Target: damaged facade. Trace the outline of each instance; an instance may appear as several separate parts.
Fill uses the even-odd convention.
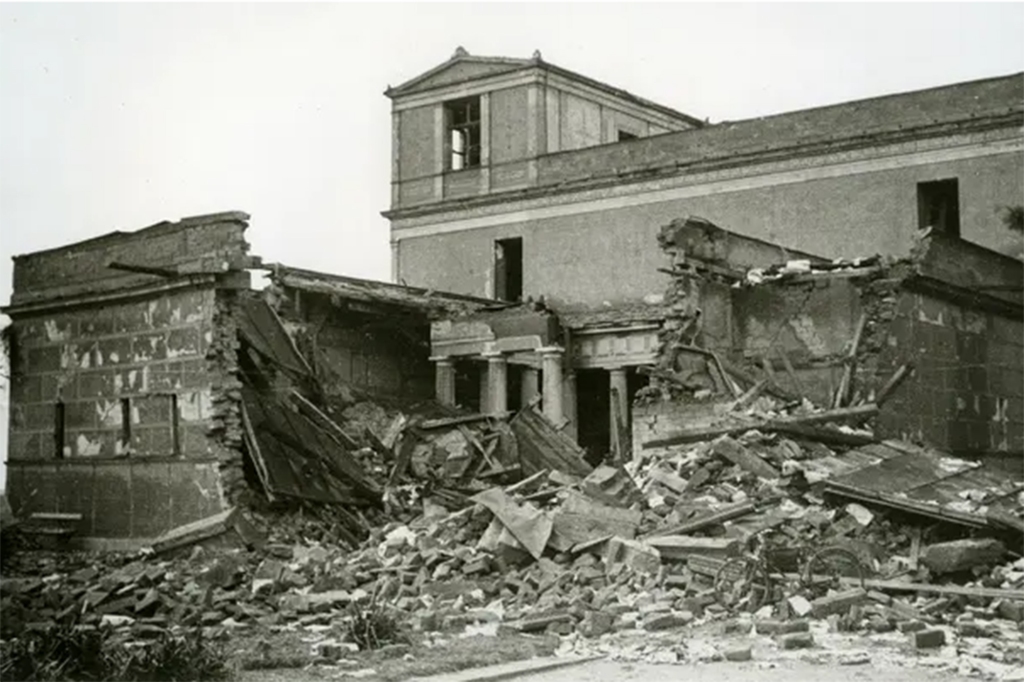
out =
[[[452,363],[485,378],[492,367],[499,407],[535,385],[537,368],[559,371],[546,398],[551,413],[595,457],[622,454],[629,439],[630,405],[650,380],[643,369],[659,364],[664,323],[686,302],[665,299],[670,258],[658,246],[658,229],[681,216],[698,215],[748,241],[747,267],[765,267],[813,253],[823,260],[880,254],[909,258],[920,229],[947,235],[983,261],[987,249],[1020,252],[1019,237],[1004,228],[1001,211],[1024,204],[1023,78],[1019,74],[736,122],[708,124],[544,61],[539,54],[528,60],[471,56],[460,49],[449,61],[385,93],[392,101],[392,198],[390,211],[393,279],[412,285],[543,306],[559,336],[531,349],[501,350],[501,333],[479,326],[434,323],[433,341],[439,384],[447,388]],[[966,426],[939,426],[947,408],[931,398],[926,413],[912,419],[884,418],[890,429],[960,449],[1018,449],[1019,400],[1003,391],[981,388],[975,375],[973,393],[944,382],[943,398]],[[765,342],[762,316],[738,314],[738,320],[725,313],[700,320],[701,342],[753,356]],[[1003,356],[1019,337],[1019,328],[1000,315],[994,324],[1005,341],[988,367],[994,382],[1005,367],[1019,372],[1019,366]],[[939,332],[944,348],[983,323],[974,316],[948,311]],[[841,351],[855,318],[827,339],[808,339],[815,362]],[[940,375],[981,371],[983,350],[965,350],[975,368],[935,370]],[[1014,287],[1013,273],[997,270],[995,279]],[[902,296],[900,314],[921,306]],[[983,307],[1006,296],[988,290]],[[786,294],[769,301],[781,315]],[[919,371],[914,381],[943,381]],[[751,313],[765,294],[751,293]],[[458,403],[473,399],[468,392],[455,391]],[[936,309],[919,311],[935,320]],[[972,417],[958,403],[967,399]]]
[[[80,535],[109,539],[154,538],[170,528],[208,517],[224,509],[243,487],[234,312],[239,294],[251,286],[247,270],[260,262],[248,255],[244,234],[249,216],[243,213],[226,213],[161,223],[133,233],[117,232],[84,242],[15,258],[13,296],[8,308],[11,363],[10,451],[7,459],[9,500],[16,513],[80,514]]]
[[[674,263],[668,297],[672,312],[665,324],[656,381],[659,388],[648,392],[652,400],[637,410],[637,441],[658,440],[673,429],[691,428],[719,417],[714,404],[735,400],[754,385],[781,397],[835,409],[877,405],[876,435],[906,440],[965,455],[1014,454],[1024,453],[1024,334],[1021,284],[1024,278],[1021,261],[936,232],[922,237],[909,257],[898,259],[876,257],[830,261],[809,256],[768,267],[755,263],[754,253],[771,256],[769,247],[693,218],[674,221],[663,229],[659,240]]]

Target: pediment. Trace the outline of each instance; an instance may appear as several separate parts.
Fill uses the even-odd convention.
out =
[[[454,58],[398,86],[389,89],[386,94],[393,98],[448,85],[502,74],[518,70],[531,65],[530,60],[477,57],[464,56]]]

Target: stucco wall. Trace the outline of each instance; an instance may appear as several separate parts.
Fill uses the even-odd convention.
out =
[[[400,116],[399,176],[398,180],[410,180],[434,174],[436,165],[435,153],[435,141],[434,106],[427,106],[401,111]]]
[[[528,117],[530,113],[528,106],[527,86],[494,91],[490,96],[490,158],[492,165],[519,160],[527,156]]]
[[[761,188],[755,188],[536,220],[521,220],[522,213],[510,215],[508,225],[402,239],[399,231],[399,276],[412,286],[432,287],[468,294],[489,295],[493,240],[516,236],[524,238],[524,290],[527,295],[544,295],[550,299],[594,307],[663,293],[666,281],[655,269],[666,264],[655,241],[659,227],[687,213],[702,216],[731,231],[827,257],[908,254],[917,230],[917,183],[940,178],[959,177],[962,237],[996,250],[1017,239],[1006,231],[996,211],[1001,206],[1024,203],[1024,159],[1019,153],[992,156],[864,173]]]

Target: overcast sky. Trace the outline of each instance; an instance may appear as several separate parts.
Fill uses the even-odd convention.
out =
[[[378,214],[389,206],[391,105],[382,92],[448,59],[459,44],[472,54],[528,57],[538,48],[544,59],[714,123],[1005,74],[1024,70],[1024,4],[592,4],[474,4],[0,4],[0,304],[10,302],[11,256],[208,211],[243,210],[253,215],[248,236],[253,252],[268,261],[368,278],[389,278],[388,223]]]

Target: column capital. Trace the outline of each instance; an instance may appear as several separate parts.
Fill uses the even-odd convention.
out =
[[[489,362],[507,362],[507,356],[504,352],[500,351],[485,351],[480,355]]]
[[[563,347],[559,346],[548,346],[546,347],[537,348],[536,352],[542,355],[551,355],[562,354],[566,351]]]

